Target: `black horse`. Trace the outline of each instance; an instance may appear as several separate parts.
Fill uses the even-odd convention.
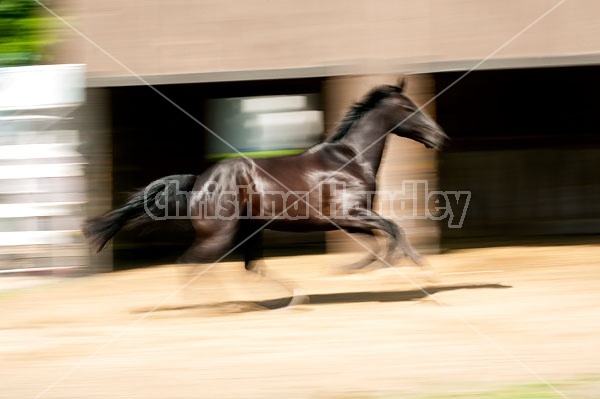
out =
[[[403,83],[398,86],[387,85],[375,88],[361,101],[352,106],[331,138],[315,145],[298,155],[260,159],[239,158],[218,163],[200,175],[174,175],[157,180],[135,195],[123,206],[104,215],[90,220],[83,226],[83,231],[92,246],[99,252],[121,228],[155,223],[159,220],[177,218],[190,220],[195,232],[195,242],[180,258],[181,263],[199,263],[214,262],[236,246],[243,248],[246,269],[253,270],[260,253],[260,231],[264,228],[281,231],[322,231],[338,229],[372,235],[377,231],[384,233],[389,239],[384,261],[391,265],[401,250],[417,264],[421,264],[420,255],[410,244],[401,229],[393,222],[372,211],[373,198],[376,191],[376,178],[385,144],[385,138],[390,133],[415,140],[430,148],[439,148],[447,138],[441,128],[430,119],[405,95]],[[361,268],[378,259],[378,254],[352,267]]]

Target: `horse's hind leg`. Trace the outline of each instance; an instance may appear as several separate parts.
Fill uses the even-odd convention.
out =
[[[259,263],[263,256],[262,243],[262,230],[256,230],[252,231],[251,227],[243,223],[240,228],[238,238],[244,257],[244,265],[246,270],[261,274],[262,264]]]
[[[206,240],[196,240],[188,250],[178,259],[178,263],[190,264],[195,263],[209,263],[216,262],[226,253],[230,246],[231,245],[226,245],[218,239],[210,239]]]
[[[308,296],[299,293],[297,288],[293,287],[272,275],[267,275],[265,268],[261,261],[263,257],[262,236],[262,231],[256,232],[250,225],[242,224],[240,231],[239,238],[243,252],[244,258],[245,269],[256,274],[281,286],[292,293],[290,300],[287,306],[291,306],[309,302]]]
[[[233,246],[238,226],[237,221],[216,221],[219,223],[213,223],[213,221],[204,221],[194,220],[194,226],[196,233],[196,238],[194,242],[178,260],[178,263],[189,264],[213,263],[221,260]]]
[[[188,291],[187,287],[192,288],[190,284],[200,276],[206,272],[228,252],[230,246],[218,239],[212,237],[204,240],[196,240],[188,250],[178,259],[178,263],[188,265],[187,270],[184,274],[182,284],[187,289],[183,292],[187,295]],[[202,268],[199,265],[204,264]]]
[[[178,260],[179,264],[188,264],[187,271],[182,282],[184,297],[185,298],[193,292],[192,283],[205,273],[215,266],[232,248],[235,240],[238,224],[238,220],[201,220],[197,219],[192,221],[194,227],[196,231],[196,238],[194,242]],[[214,276],[220,280],[220,273]]]

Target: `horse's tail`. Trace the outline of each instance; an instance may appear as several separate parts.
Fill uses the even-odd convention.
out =
[[[101,251],[108,242],[112,238],[124,227],[142,225],[170,218],[186,219],[189,202],[189,195],[195,183],[197,176],[193,175],[173,175],[156,180],[145,188],[133,194],[123,206],[98,217],[87,220],[81,229],[90,244],[97,252]]]

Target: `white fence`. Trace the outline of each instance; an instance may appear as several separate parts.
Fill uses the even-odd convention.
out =
[[[72,268],[85,266],[87,253],[79,228],[83,220],[83,207],[86,201],[86,186],[84,171],[85,161],[78,149],[81,144],[78,131],[68,127],[69,115],[84,101],[84,69],[79,64],[29,67],[0,69],[0,273]]]

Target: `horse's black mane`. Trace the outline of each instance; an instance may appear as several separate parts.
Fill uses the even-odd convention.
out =
[[[356,122],[367,112],[373,109],[382,100],[390,96],[392,91],[390,86],[381,86],[374,89],[369,93],[360,101],[356,102],[349,110],[336,128],[336,133],[329,139],[327,141],[331,142],[340,140],[342,138],[346,135],[354,124]]]

